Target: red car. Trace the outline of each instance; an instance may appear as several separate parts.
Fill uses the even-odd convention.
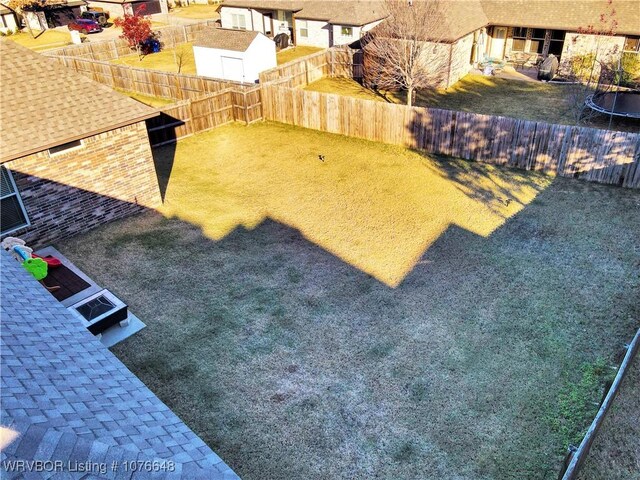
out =
[[[69,30],[75,30],[80,32],[84,34],[101,32],[103,29],[96,21],[88,19],[77,18],[72,22],[68,24]]]

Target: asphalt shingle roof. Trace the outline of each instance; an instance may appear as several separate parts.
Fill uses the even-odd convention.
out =
[[[0,39],[0,54],[2,61],[0,72],[0,163],[49,148],[144,120],[158,114],[156,110],[140,103],[63,66],[10,40]]]
[[[248,30],[239,30],[216,28],[208,28],[197,33],[193,43],[194,46],[205,47],[242,52],[246,51],[260,32]]]
[[[100,461],[170,460],[176,464],[173,472],[156,472],[155,478],[198,479],[238,479],[237,475],[95,337],[6,252],[0,249],[0,292],[1,296],[0,373],[1,426],[20,434],[0,454],[1,460],[52,460],[85,462]],[[121,467],[118,473],[98,474],[91,478],[149,478],[149,472],[127,475]],[[42,476],[2,471],[2,478],[47,478],[52,472]]]
[[[386,15],[383,8],[383,2],[378,0],[351,0],[341,1],[331,0],[327,1],[317,0],[299,0],[295,1],[285,0],[226,0],[221,6],[255,8],[293,11],[295,17],[300,19],[323,20],[333,24],[361,26],[383,19]]]
[[[568,30],[575,30],[593,25],[598,28],[600,14],[608,15],[613,7],[616,13],[613,17],[618,23],[615,33],[636,35],[640,35],[640,2],[636,0],[614,0],[609,7],[606,0],[481,0],[485,12],[491,24],[495,25],[536,27],[541,28]]]
[[[591,25],[598,25],[600,14],[610,12],[605,0],[441,0],[440,5],[442,12],[433,22],[435,27],[433,34],[434,40],[453,41],[484,26],[491,25],[520,26],[568,30],[574,30]],[[295,18],[323,20],[335,24],[362,25],[385,18],[383,2],[378,0],[344,0],[340,1],[296,0],[225,0],[222,6],[234,6],[250,8],[293,10]],[[640,35],[640,3],[636,0],[614,0],[612,6],[616,11],[615,19],[619,23],[616,32],[620,34]]]

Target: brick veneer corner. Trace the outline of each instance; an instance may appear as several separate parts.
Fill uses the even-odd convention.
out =
[[[104,223],[161,206],[161,197],[145,123],[141,122],[83,139],[83,146],[54,156],[45,151],[20,158],[4,164],[12,173],[32,225],[11,234],[22,238],[33,246],[38,246],[94,228]]]

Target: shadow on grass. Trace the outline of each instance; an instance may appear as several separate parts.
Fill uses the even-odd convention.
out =
[[[268,218],[251,230],[239,226],[219,241],[210,240],[197,225],[151,213],[111,225],[72,242],[61,251],[104,284],[111,286],[148,323],[148,328],[115,348],[115,353],[238,473],[249,478],[312,478],[319,470],[332,479],[375,471],[382,478],[452,478],[451,471],[464,478],[553,478],[563,441],[544,418],[555,418],[554,402],[567,381],[575,381],[581,365],[596,351],[604,353],[631,321],[610,322],[610,307],[626,311],[634,302],[629,294],[617,300],[606,289],[624,290],[625,272],[612,267],[597,278],[583,264],[593,258],[592,240],[581,235],[588,230],[597,238],[609,238],[593,226],[607,220],[606,210],[576,204],[577,214],[570,208],[577,198],[564,192],[573,189],[571,181],[561,179],[487,239],[452,224],[438,237],[398,288],[390,288],[307,239],[301,231]],[[577,319],[587,310],[599,342]],[[576,416],[570,420],[579,428],[590,420]],[[590,211],[583,224],[575,225],[574,216],[583,217],[583,211]],[[580,292],[594,287],[598,286],[584,299]],[[607,187],[584,185],[585,189],[601,190]],[[576,400],[586,403],[599,400],[585,397]]]

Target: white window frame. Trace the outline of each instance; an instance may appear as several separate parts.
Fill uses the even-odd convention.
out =
[[[342,26],[340,27],[341,31],[341,36],[344,38],[352,38],[354,33],[354,27],[352,26]],[[351,32],[349,33],[345,33],[345,30]]]
[[[78,145],[74,145],[67,148],[65,148],[56,152],[52,152],[51,149],[48,150],[49,156],[53,157],[66,154],[70,152],[84,148],[84,141],[82,140],[77,140],[70,142],[65,142],[68,143],[74,143],[79,142],[79,144]],[[64,143],[60,146],[65,145]]]
[[[232,25],[232,29],[241,30],[247,30],[246,23],[246,17],[244,14],[236,13],[232,13],[231,16]]]
[[[300,37],[307,38],[308,38],[308,21],[306,20],[297,20],[296,23],[299,27],[299,33]]]
[[[4,196],[0,196],[0,200],[14,196],[16,196],[18,201],[19,206],[24,216],[26,224],[24,224],[5,231],[1,231],[0,235],[5,235],[30,226],[31,224],[25,207],[22,200],[11,171],[7,168],[3,166],[0,166],[6,173],[9,180],[10,185],[14,191]]]

